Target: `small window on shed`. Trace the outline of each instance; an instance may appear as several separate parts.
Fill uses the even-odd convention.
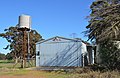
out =
[[[40,51],[37,51],[37,54],[35,55],[39,56],[40,55]]]

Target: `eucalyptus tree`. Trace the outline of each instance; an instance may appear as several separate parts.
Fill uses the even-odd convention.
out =
[[[97,44],[99,44],[100,45],[99,50],[100,57],[102,58],[102,62],[101,63],[105,66],[110,69],[114,69],[115,68],[120,69],[120,48],[118,44],[118,41],[120,41],[120,0],[97,0],[93,2],[90,7],[91,11],[91,13],[88,17],[89,19],[89,23],[87,27],[86,25],[87,30],[85,34],[87,34],[89,40],[93,41],[95,40]]]
[[[12,54],[15,54],[13,55],[17,58],[21,56],[22,54],[21,55],[22,51],[22,47],[23,35],[22,31],[19,31],[17,27],[11,27],[13,26],[9,27],[9,28],[4,30],[4,33],[0,33],[0,37],[1,37],[5,38],[8,42],[9,44],[3,49],[9,49],[10,50]],[[42,39],[42,36],[35,30],[31,30],[30,33],[30,46],[29,44],[30,48],[30,55],[33,56],[35,55],[35,51],[36,47],[35,43]],[[27,42],[27,37],[26,40]],[[27,44],[26,45],[27,47]]]
[[[90,7],[91,11],[92,11],[89,17],[90,21],[89,19],[89,25],[85,27],[89,30],[86,31],[89,38],[89,39],[94,40],[92,39],[96,39],[96,42],[100,42],[105,40],[108,39],[115,39],[119,40],[120,34],[119,29],[120,31],[120,0],[98,0],[94,1]]]

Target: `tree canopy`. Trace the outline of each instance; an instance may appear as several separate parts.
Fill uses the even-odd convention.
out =
[[[21,55],[22,51],[22,47],[23,35],[22,31],[19,31],[17,27],[14,27],[13,26],[9,27],[9,28],[4,30],[4,33],[0,33],[0,37],[2,37],[6,39],[10,44],[9,44],[3,49],[8,49],[17,57],[19,57]],[[30,45],[29,43],[30,48],[30,52],[31,56],[35,55],[35,51],[36,47],[35,43],[42,39],[42,37],[36,30],[32,30],[28,33],[30,33]],[[26,38],[26,42],[27,40],[29,38]],[[27,47],[27,44],[26,45]]]
[[[6,58],[5,54],[0,53],[0,60],[5,60]]]
[[[99,56],[97,56],[101,58],[101,65],[105,66],[110,69],[120,69],[120,46],[119,48],[120,42],[119,43],[120,39],[120,0],[96,0],[91,4],[90,9],[91,9],[91,13],[88,17],[89,19],[89,23],[87,27],[86,25],[87,30],[85,34],[87,34],[89,40],[94,41],[94,39],[96,43],[99,44],[100,47],[98,48]]]
[[[91,13],[89,17],[90,21],[89,19],[89,25],[85,27],[88,29],[86,32],[87,35],[90,40],[96,39],[95,40],[97,41],[95,42],[100,42],[105,40],[110,39],[120,40],[120,30],[119,32],[120,28],[120,0],[98,0],[94,1],[90,7],[91,11]]]

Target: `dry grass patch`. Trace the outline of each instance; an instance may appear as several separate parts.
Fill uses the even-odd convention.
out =
[[[105,71],[107,72],[94,71],[90,69],[83,68],[79,68],[75,70],[74,71],[69,77],[66,78],[120,78],[120,72],[116,71]]]

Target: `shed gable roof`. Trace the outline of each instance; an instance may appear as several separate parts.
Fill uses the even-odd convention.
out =
[[[37,44],[39,44],[49,41],[59,41],[57,42],[62,41],[64,41],[62,40],[67,41],[79,41],[80,43],[81,39],[74,39],[66,38],[58,36],[56,36],[51,38],[50,38],[46,40],[39,41]]]

